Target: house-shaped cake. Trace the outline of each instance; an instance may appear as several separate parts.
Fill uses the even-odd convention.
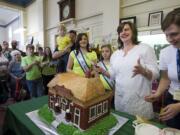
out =
[[[105,90],[101,81],[99,78],[86,78],[73,73],[62,73],[57,75],[52,79],[48,85],[49,89],[49,99],[48,103],[50,108],[54,109],[58,106],[63,111],[69,110],[70,117],[70,120],[75,126],[84,130],[88,128],[94,123],[98,120],[104,117],[110,113],[111,101],[112,95],[112,91],[107,91]]]

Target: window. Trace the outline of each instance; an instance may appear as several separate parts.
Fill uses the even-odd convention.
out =
[[[102,104],[103,103],[97,105],[97,115],[101,115],[102,113]]]
[[[61,98],[61,102],[66,105],[67,105],[67,99],[63,98]]]
[[[61,106],[62,110],[66,111],[68,102],[67,99],[63,98],[61,98]]]
[[[60,106],[61,104],[61,97],[59,95],[57,98],[57,102]]]
[[[90,121],[96,118],[96,106],[91,106],[93,107],[90,107],[89,115],[89,119]]]
[[[145,43],[149,45],[154,49],[157,59],[158,60],[159,60],[159,56],[161,49],[162,49],[168,46],[169,44],[166,39],[165,34],[153,34],[149,32],[139,32],[138,40],[142,42],[143,43]]]
[[[103,104],[103,113],[109,112],[108,111],[108,101],[104,101]]]
[[[80,115],[80,110],[77,108],[75,108],[75,114]]]
[[[79,126],[80,122],[80,109],[79,108],[75,108],[74,119],[74,124],[78,126]]]
[[[50,108],[54,108],[54,97],[52,96],[50,96],[49,100],[49,104]]]

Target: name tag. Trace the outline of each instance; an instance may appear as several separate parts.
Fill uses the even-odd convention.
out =
[[[173,99],[176,100],[180,101],[180,90],[176,90],[173,95]]]

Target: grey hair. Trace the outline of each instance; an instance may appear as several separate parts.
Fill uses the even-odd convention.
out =
[[[21,52],[17,50],[14,50],[11,52],[12,60],[15,60],[15,55],[19,54],[20,56],[21,54]]]

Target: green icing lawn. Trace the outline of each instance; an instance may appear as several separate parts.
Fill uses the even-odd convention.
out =
[[[60,123],[57,128],[58,133],[62,135],[73,135],[73,133],[77,130],[79,130],[71,125],[69,125],[62,123]]]
[[[82,132],[73,126],[71,125],[67,125],[63,123],[59,124],[59,126],[57,128],[58,133],[62,135],[107,135],[109,130],[110,129],[116,125],[117,121],[115,117],[116,116],[114,116],[111,114],[107,116],[99,121],[94,125],[87,130],[83,132]]]
[[[41,119],[46,123],[49,125],[55,120],[54,115],[53,117],[53,113],[49,108],[47,104],[44,105],[44,106],[39,109],[38,114]]]

